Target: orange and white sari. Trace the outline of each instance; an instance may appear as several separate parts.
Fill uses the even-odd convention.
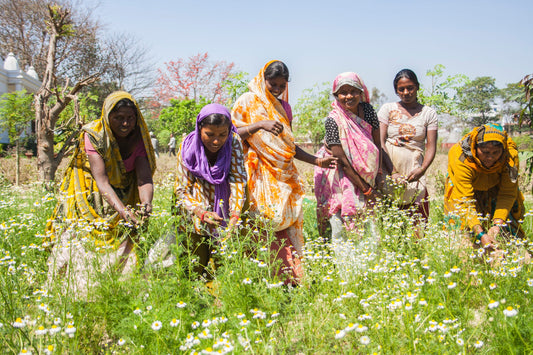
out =
[[[264,77],[265,70],[273,61],[265,65],[259,73],[248,85],[249,91],[241,96],[234,105],[232,113],[233,124],[237,127],[243,127],[264,120],[274,120],[280,122],[283,126],[283,132],[277,136],[265,130],[260,130],[246,139],[244,146],[245,162],[248,175],[248,183],[251,214],[267,219],[276,232],[277,236],[284,234],[299,255],[302,255],[304,242],[302,230],[303,226],[302,207],[304,193],[298,173],[294,163],[296,148],[289,118],[280,101],[267,90]]]

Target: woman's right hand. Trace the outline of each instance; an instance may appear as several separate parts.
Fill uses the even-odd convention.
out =
[[[280,122],[272,120],[262,120],[264,121],[260,121],[262,129],[275,135],[277,135],[281,134],[283,130],[283,126]]]
[[[125,207],[120,213],[122,219],[128,223],[132,224],[133,226],[137,226],[139,225],[139,221],[136,214],[135,214],[134,210],[128,207]]]
[[[223,219],[216,212],[208,211],[204,211],[195,214],[201,219],[201,222],[206,224],[210,226],[214,226],[214,227],[218,226]]]

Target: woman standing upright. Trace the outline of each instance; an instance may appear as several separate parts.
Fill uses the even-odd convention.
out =
[[[239,134],[244,142],[245,160],[248,176],[248,185],[250,196],[250,214],[267,219],[275,232],[275,239],[271,248],[282,262],[282,267],[289,276],[288,282],[296,282],[303,275],[300,263],[304,241],[302,231],[303,227],[302,206],[304,192],[293,159],[297,159],[324,167],[335,167],[336,158],[319,158],[307,153],[295,145],[291,127],[292,117],[291,108],[287,101],[278,98],[286,91],[289,75],[286,65],[279,61],[271,61],[264,66],[259,73],[248,85],[249,91],[239,98],[233,108],[232,117]]]
[[[408,69],[402,69],[396,76],[393,82],[395,91],[401,101],[384,104],[379,111],[381,146],[390,159],[384,159],[384,163],[391,174],[393,179],[403,184],[405,189],[401,197],[401,208],[407,209],[414,205],[416,214],[420,215],[423,221],[427,221],[429,214],[429,205],[426,184],[425,173],[433,161],[436,151],[438,123],[437,115],[435,110],[418,102],[417,93],[420,87],[418,80],[414,72]]]
[[[332,242],[336,243],[341,236],[343,225],[349,224],[349,219],[358,215],[365,206],[366,202],[374,197],[375,193],[374,187],[376,177],[380,169],[379,140],[379,124],[375,111],[369,103],[369,92],[361,79],[356,73],[346,72],[339,75],[334,79],[332,93],[336,99],[331,103],[332,109],[325,121],[325,145],[318,151],[317,156],[327,156],[332,155],[339,160],[339,169],[332,170],[315,167],[315,193],[317,200],[317,217],[320,234],[325,237],[328,223],[331,229]]]

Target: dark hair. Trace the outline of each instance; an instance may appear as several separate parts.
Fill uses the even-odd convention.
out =
[[[503,143],[498,141],[487,141],[485,142],[481,142],[477,143],[477,147],[482,148],[486,147],[490,145],[496,148],[498,148],[498,147],[503,149]]]
[[[412,70],[408,69],[403,69],[397,73],[394,79],[393,84],[395,92],[397,91],[397,86],[400,79],[405,78],[409,79],[410,80],[416,84],[418,90],[420,87],[420,85],[416,75]]]
[[[289,72],[288,68],[283,62],[279,61],[274,61],[265,69],[264,76],[265,80],[268,80],[273,79],[277,77],[282,77],[286,80],[289,81]]]
[[[231,124],[231,119],[226,116],[222,114],[217,113],[213,113],[205,117],[199,124],[199,130],[206,125],[223,126],[225,126],[224,125],[229,127]]]
[[[124,107],[130,107],[134,109],[134,110],[137,117],[137,108],[133,101],[129,100],[131,99],[124,98],[117,102],[113,108],[110,112],[110,114],[115,112],[121,108]]]

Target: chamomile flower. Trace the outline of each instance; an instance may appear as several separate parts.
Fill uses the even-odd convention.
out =
[[[271,320],[273,319],[269,320],[266,324],[266,327],[270,327],[274,325],[277,321],[277,319],[275,319]]]
[[[125,344],[126,343],[125,339],[121,338],[120,338],[117,343],[120,347],[121,346]]]
[[[481,348],[484,344],[484,342],[480,340],[478,340],[472,345],[477,349]]]
[[[362,336],[359,340],[359,342],[363,345],[368,345],[370,342],[370,338],[367,336]]]
[[[247,285],[252,284],[252,280],[249,278],[245,278],[242,282],[242,283]]]
[[[185,308],[187,305],[188,304],[182,301],[179,301],[176,305],[177,308]]]
[[[49,329],[49,333],[52,335],[56,334],[56,333],[60,332],[61,329],[62,328],[56,325],[52,325]]]
[[[512,317],[517,315],[518,314],[518,310],[513,308],[514,307],[509,306],[503,310],[503,314],[507,317]]]
[[[499,306],[499,302],[494,300],[491,300],[488,305],[488,308],[491,309],[497,308]]]
[[[344,330],[337,330],[335,333],[335,339],[341,339],[346,335],[346,331]]]
[[[69,337],[73,338],[76,331],[76,329],[73,325],[69,324],[65,329],[65,335],[66,333]]]
[[[48,331],[45,327],[41,325],[42,326],[39,326],[37,330],[35,332],[36,335],[45,335]]]
[[[162,322],[157,320],[152,323],[151,328],[155,331],[157,331],[161,329],[162,327]]]
[[[174,320],[173,318],[170,322],[170,326],[172,327],[175,327],[179,325],[180,321],[174,318]]]
[[[449,288],[447,289],[452,289],[456,287],[458,285],[454,282],[450,282],[447,287]]]
[[[20,318],[17,318],[12,324],[13,327],[16,328],[23,328],[26,324],[26,322]]]
[[[360,324],[355,328],[355,331],[361,333],[369,329],[367,328],[369,327],[364,326]]]

